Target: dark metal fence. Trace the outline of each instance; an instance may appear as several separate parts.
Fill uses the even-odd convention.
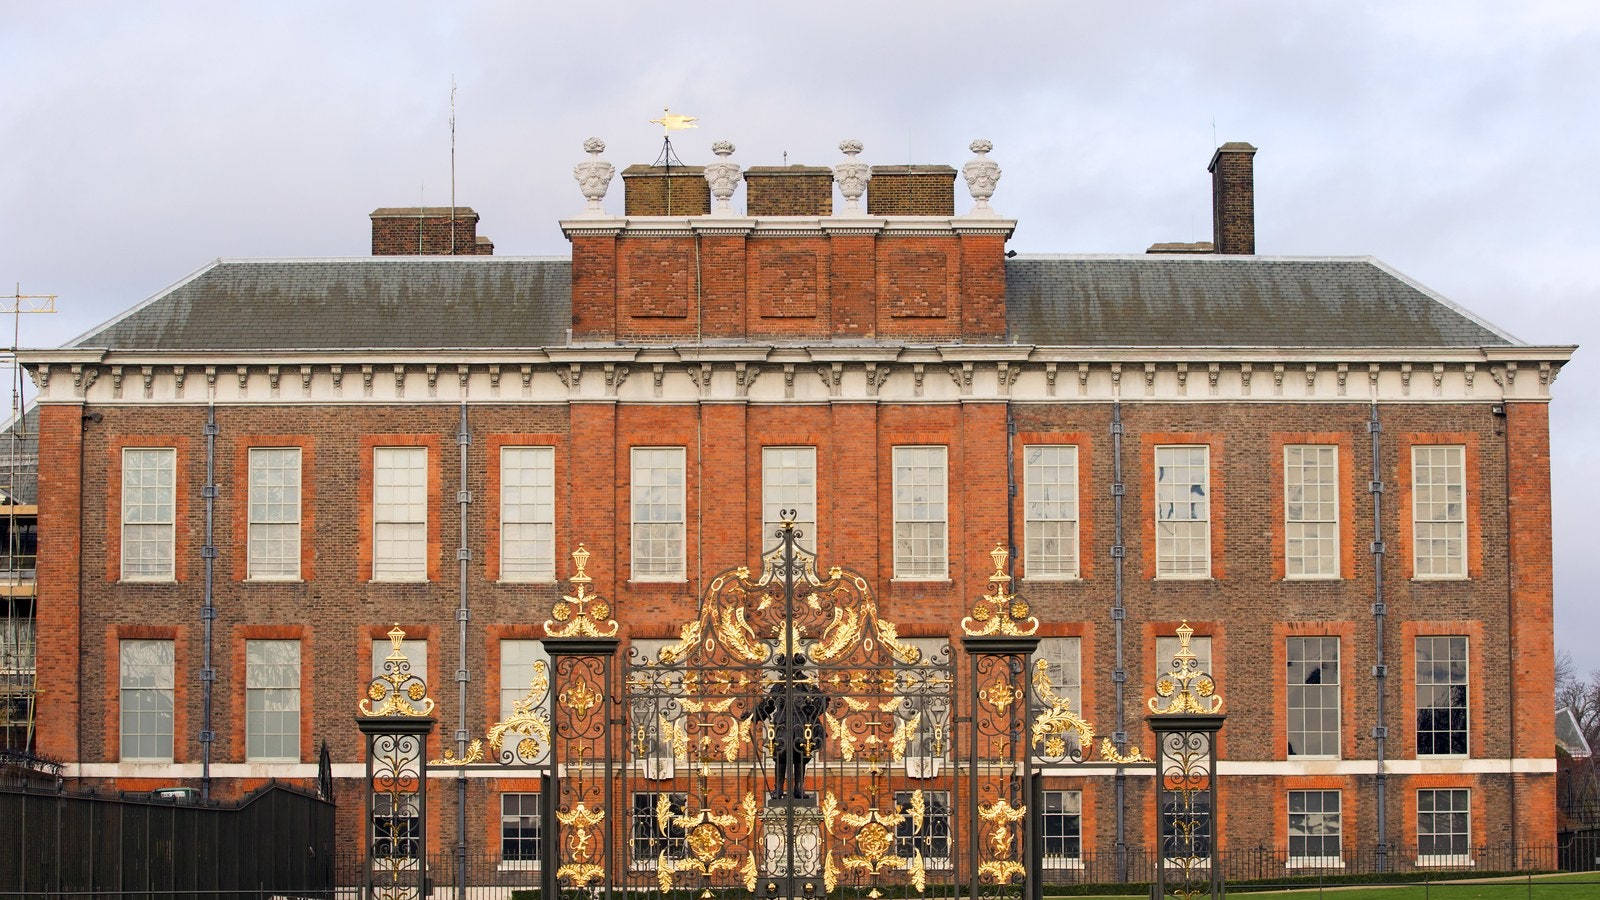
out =
[[[147,798],[85,794],[0,787],[0,893],[0,898],[67,897],[332,897],[334,885],[334,808],[331,802],[273,783],[235,805],[198,805]]]

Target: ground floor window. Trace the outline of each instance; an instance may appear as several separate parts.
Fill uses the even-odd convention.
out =
[[[1288,847],[1290,863],[1303,865],[1336,862],[1342,858],[1341,793],[1336,790],[1318,790],[1314,791],[1289,791],[1288,796]]]
[[[377,858],[414,860],[418,855],[421,833],[418,799],[415,794],[403,794],[398,796],[387,793],[373,793],[372,798],[372,826],[373,856]]]
[[[541,840],[540,795],[536,793],[507,793],[501,795],[501,860],[508,862],[537,862],[541,857]]]
[[[895,830],[895,854],[910,860],[916,852],[920,852],[926,866],[936,868],[948,865],[950,857],[951,813],[949,791],[921,791],[924,806],[923,826],[919,831],[909,815],[898,824]],[[902,814],[908,814],[913,806],[913,791],[900,791],[895,793],[895,804]]]
[[[1081,821],[1082,795],[1081,791],[1044,791],[1040,824],[1043,841],[1046,866],[1081,860]]]
[[[1165,794],[1161,814],[1161,837],[1164,857],[1169,860],[1188,858],[1209,859],[1213,833],[1211,799],[1209,792],[1201,791],[1191,795],[1192,808],[1185,807],[1183,795]]]
[[[651,792],[634,792],[632,796],[630,826],[630,845],[632,866],[636,869],[655,869],[662,854],[673,860],[686,856],[685,831],[669,818],[686,815],[686,795],[682,793]],[[657,809],[664,797],[668,805],[669,819],[664,830],[660,826]]]
[[[1417,836],[1419,862],[1464,861],[1470,854],[1470,791],[1466,789],[1426,789],[1417,791]]]

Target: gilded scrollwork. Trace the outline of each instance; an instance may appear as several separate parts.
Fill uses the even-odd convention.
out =
[[[1032,615],[1028,603],[1010,590],[1011,577],[1005,570],[1010,553],[1004,545],[997,545],[990,555],[996,571],[988,577],[989,590],[975,603],[970,616],[962,620],[961,626],[965,634],[971,637],[1002,636],[1008,637],[1031,636],[1038,632],[1039,620]]]
[[[550,638],[616,637],[620,625],[610,615],[610,606],[597,595],[588,592],[594,579],[586,573],[586,565],[591,556],[582,543],[572,554],[577,572],[568,580],[573,589],[571,594],[564,595],[551,607],[550,618],[544,622],[544,633]]]
[[[427,686],[424,677],[412,672],[410,663],[402,649],[406,634],[397,624],[387,633],[393,648],[383,662],[383,672],[369,682],[365,697],[357,705],[362,716],[371,717],[399,716],[408,717],[421,717],[429,715],[435,707],[434,701],[427,696]]]
[[[583,888],[603,878],[605,869],[594,861],[600,857],[596,850],[598,827],[605,821],[606,813],[604,809],[590,809],[581,801],[568,811],[558,811],[556,815],[559,823],[568,828],[564,850],[567,861],[558,868],[556,877],[574,887]]]
[[[1157,696],[1149,698],[1147,702],[1150,711],[1156,715],[1219,714],[1224,704],[1215,682],[1209,673],[1201,671],[1197,657],[1191,646],[1194,629],[1185,621],[1175,631],[1181,645],[1170,664],[1169,670],[1158,677],[1155,688]]]

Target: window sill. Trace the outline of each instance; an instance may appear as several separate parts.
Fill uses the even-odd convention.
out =
[[[1428,754],[1416,753],[1413,757],[1418,760],[1440,760],[1444,761],[1463,760],[1467,760],[1471,758],[1469,753],[1457,754]]]
[[[262,585],[268,585],[272,584],[285,585],[302,584],[306,583],[302,578],[253,578],[247,577],[243,582],[247,584]]]
[[[1461,574],[1463,575],[1414,575],[1409,579],[1415,583],[1440,582],[1463,582],[1472,580],[1469,575]]]
[[[1345,869],[1345,861],[1341,858],[1335,857],[1333,858],[1290,858],[1286,863],[1286,869]]]
[[[432,580],[426,577],[419,578],[372,578],[367,581],[368,584],[428,584]]]
[[[1159,574],[1155,575],[1153,581],[1191,582],[1215,580],[1211,574],[1206,574],[1187,575],[1167,574],[1168,575]]]
[[[687,585],[689,581],[684,577],[664,577],[660,578],[630,578],[626,583],[631,586],[640,585]]]
[[[298,764],[302,761],[297,757],[271,758],[267,758],[247,757],[244,763],[252,765],[275,765]]]
[[[135,766],[169,766],[174,764],[174,760],[170,757],[166,758],[140,758],[120,757],[119,762]]]
[[[510,585],[554,585],[559,582],[552,576],[547,578],[519,579],[514,579],[500,578],[496,580],[495,584]]]
[[[1475,867],[1475,860],[1469,855],[1437,855],[1433,856],[1417,856],[1414,863],[1418,867]]]
[[[1342,581],[1343,577],[1336,575],[1285,575],[1282,580],[1286,582],[1335,583]]]
[[[123,585],[172,585],[177,583],[176,577],[165,577],[163,578],[121,578],[117,583]]]
[[[1335,762],[1343,759],[1342,755],[1338,754],[1301,754],[1287,753],[1285,757],[1286,761],[1317,762]]]
[[[1080,575],[1030,575],[1024,574],[1019,579],[1031,583],[1078,583],[1084,580]]]
[[[1084,864],[1081,858],[1069,858],[1051,857],[1046,855],[1043,860],[1043,868],[1050,870],[1080,870],[1084,868]]]
[[[914,584],[947,584],[952,583],[952,579],[947,576],[895,576],[891,578],[891,584],[901,583]]]

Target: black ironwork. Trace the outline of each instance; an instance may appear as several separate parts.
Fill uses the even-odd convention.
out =
[[[1215,900],[1222,897],[1223,871],[1213,858],[1217,817],[1216,738],[1225,717],[1219,714],[1158,714],[1147,717],[1157,743],[1155,804],[1158,824],[1159,856],[1154,870],[1158,897],[1170,895],[1186,900],[1205,895]]]
[[[437,721],[429,715],[434,705],[424,679],[410,670],[410,664],[402,650],[405,635],[398,625],[388,633],[393,647],[358,707],[357,723],[366,743],[365,827],[367,832],[366,896],[375,900],[416,900],[427,895],[427,795],[428,765],[426,742]]]

